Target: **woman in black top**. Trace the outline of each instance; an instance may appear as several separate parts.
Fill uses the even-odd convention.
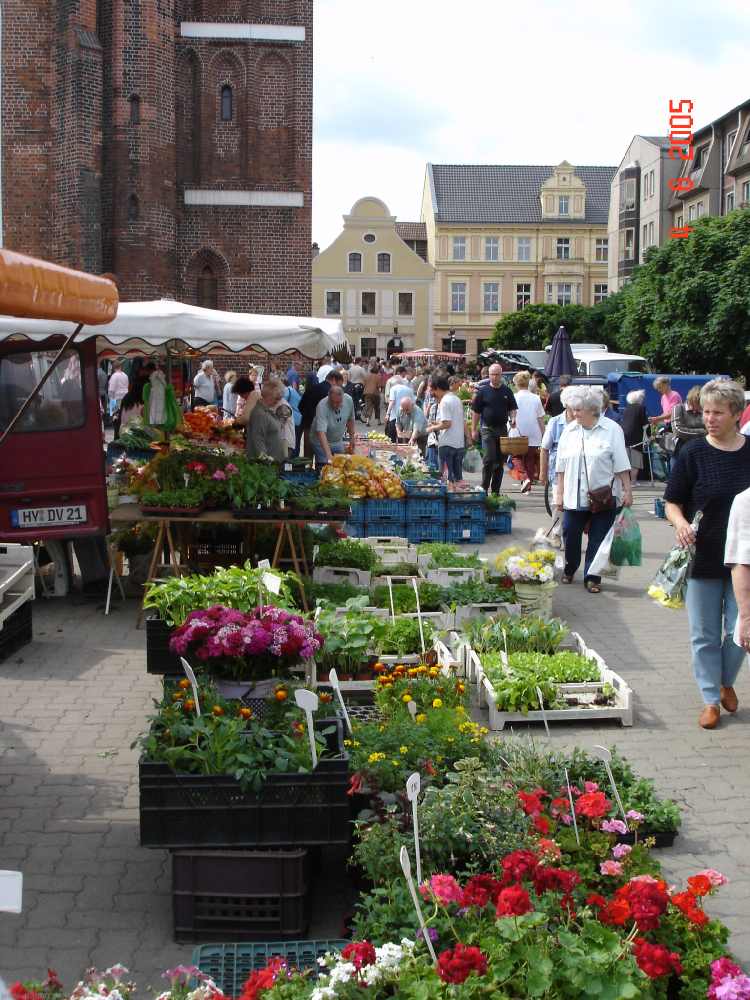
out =
[[[644,428],[648,423],[648,419],[644,404],[645,396],[645,390],[633,390],[626,395],[627,404],[623,412],[621,424],[631,464],[631,482],[637,482],[639,472],[643,467],[643,442]]]
[[[726,380],[713,380],[703,387],[700,398],[707,435],[684,446],[672,470],[665,493],[667,517],[675,528],[677,541],[683,548],[695,542],[696,554],[687,589],[686,603],[690,627],[694,674],[705,704],[698,724],[712,730],[720,719],[720,705],[731,714],[737,710],[738,702],[733,686],[745,657],[744,650],[733,642],[733,634],[738,612],[729,571],[723,560],[730,509],[735,496],[750,487],[750,439],[738,432],[737,424],[744,407],[744,391],[737,383]],[[696,536],[690,524],[699,510],[703,513]]]

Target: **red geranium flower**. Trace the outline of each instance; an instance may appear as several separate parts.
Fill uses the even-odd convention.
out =
[[[601,818],[607,815],[611,808],[611,803],[602,791],[594,791],[582,794],[576,801],[576,813],[592,819]]]
[[[679,955],[660,945],[654,945],[641,938],[635,938],[633,945],[633,954],[640,969],[650,978],[654,979],[674,973],[680,976],[682,969]]]
[[[479,948],[472,946],[466,946],[459,942],[454,949],[443,951],[438,958],[438,974],[443,981],[453,984],[462,984],[473,972],[480,976],[486,975],[487,970],[487,960]]]
[[[533,819],[533,825],[536,831],[544,835],[548,834],[551,828],[549,820],[545,817],[541,815],[536,815]]]
[[[498,897],[496,908],[497,917],[514,916],[520,916],[529,912],[532,910],[531,900],[527,891],[520,886],[516,885],[503,888]]]
[[[257,1000],[261,993],[272,988],[281,972],[287,970],[286,962],[278,956],[271,959],[265,969],[254,971],[246,981],[239,1000]]]
[[[526,815],[537,816],[542,812],[543,808],[542,798],[548,795],[543,789],[537,788],[532,792],[518,791],[518,799]]]
[[[696,896],[689,892],[675,893],[671,898],[672,904],[678,908],[687,918],[692,923],[698,926],[702,926],[708,923],[708,917],[698,904]]]
[[[615,899],[601,907],[598,914],[600,922],[609,926],[623,926],[632,916],[630,905],[626,899]]]
[[[655,930],[658,926],[661,915],[666,911],[669,899],[666,889],[666,884],[662,881],[646,881],[638,879],[631,881],[617,890],[614,898],[625,899],[629,903],[634,921],[640,931]]]
[[[701,897],[709,894],[712,889],[712,884],[709,878],[701,873],[688,878],[687,883],[690,893],[697,897]]]
[[[558,891],[569,895],[580,880],[578,872],[549,867],[539,866],[534,873],[533,877],[536,894],[540,896],[547,891]]]
[[[357,970],[361,969],[365,966],[373,965],[376,961],[376,954],[374,946],[367,941],[349,943],[342,951],[342,957],[348,961],[352,962]]]
[[[532,875],[539,863],[537,856],[532,851],[522,850],[517,850],[507,855],[502,861],[502,866],[504,874],[504,880],[507,885],[513,882],[520,882],[526,877]]]
[[[500,881],[489,875],[477,875],[470,878],[464,887],[462,903],[463,907],[475,906],[482,907],[486,906],[489,901],[496,903],[503,886]]]

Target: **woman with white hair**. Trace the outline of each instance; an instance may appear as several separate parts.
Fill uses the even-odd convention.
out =
[[[214,365],[212,360],[208,359],[202,362],[201,367],[199,371],[194,378],[193,382],[194,388],[194,399],[193,408],[200,406],[210,406],[216,403],[219,387],[218,377],[214,369]]]
[[[632,504],[630,463],[621,426],[602,415],[602,393],[587,386],[572,386],[566,393],[566,403],[571,408],[574,419],[566,427],[560,439],[556,460],[556,505],[563,512],[563,533],[565,541],[565,566],[562,582],[570,584],[581,563],[583,532],[588,525],[589,534],[584,566],[584,585],[591,594],[600,593],[601,577],[589,573],[589,568],[619,509]]]
[[[743,388],[737,383],[729,380],[712,380],[703,386],[700,396],[706,436],[685,444],[672,468],[665,492],[667,518],[675,529],[677,543],[684,547],[695,544],[695,555],[686,595],[694,675],[704,702],[698,725],[711,730],[719,723],[721,706],[732,715],[739,705],[734,685],[745,657],[745,651],[734,643],[733,636],[738,613],[729,568],[723,563],[730,511],[735,496],[750,487],[750,441],[738,431],[738,421],[745,405]],[[699,510],[702,514],[697,533],[690,526]]]
[[[645,389],[628,391],[626,398],[626,406],[623,412],[621,426],[623,431],[631,465],[631,480],[634,485],[644,464],[643,447],[644,428],[648,425],[648,418],[645,407]]]

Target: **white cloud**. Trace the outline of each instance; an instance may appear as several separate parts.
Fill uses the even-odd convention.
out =
[[[489,0],[316,0],[313,238],[325,248],[339,232],[342,216],[360,196],[377,195],[402,219],[419,218],[425,162],[555,163],[565,158],[574,163],[618,164],[633,133],[662,134],[667,128],[669,99],[692,98],[697,127],[748,98],[747,53],[750,42],[750,7],[745,0],[718,0],[707,8],[697,0],[667,0],[655,7],[650,0],[603,4],[598,0],[527,0],[523,3]]]

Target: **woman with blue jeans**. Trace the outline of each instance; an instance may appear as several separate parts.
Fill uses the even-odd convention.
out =
[[[723,561],[730,510],[735,496],[750,487],[750,440],[738,432],[738,422],[745,405],[743,388],[730,380],[715,380],[703,385],[700,397],[706,436],[683,445],[671,472],[665,494],[667,517],[675,529],[678,544],[685,547],[694,543],[696,552],[686,595],[694,674],[704,702],[698,725],[711,730],[718,724],[722,707],[731,714],[737,711],[738,701],[734,684],[745,657],[745,651],[733,641],[737,610],[729,569]],[[697,511],[703,512],[697,534],[690,525]]]

